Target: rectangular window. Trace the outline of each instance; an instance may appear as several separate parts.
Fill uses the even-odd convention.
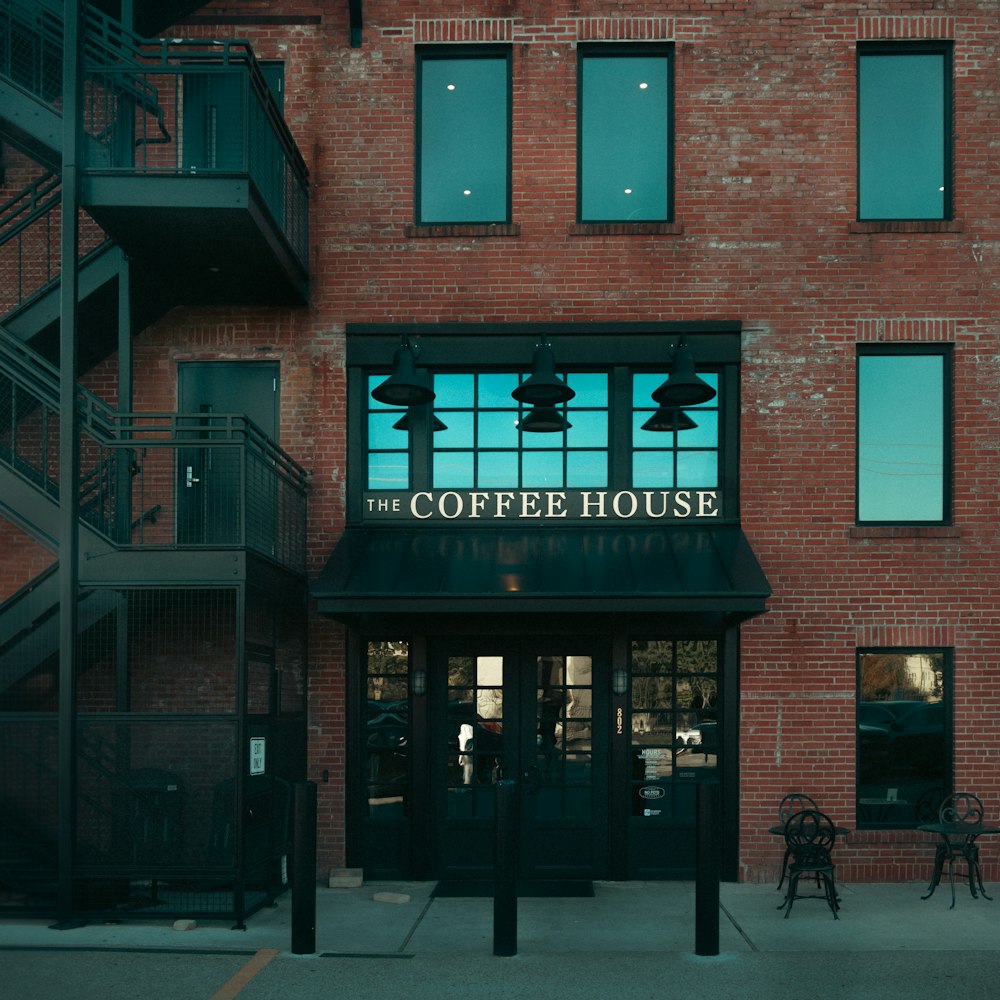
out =
[[[670,47],[601,45],[581,48],[578,71],[578,216],[580,222],[666,222],[672,219],[671,144],[672,93],[671,53]]]
[[[857,758],[857,818],[859,827],[905,827],[935,821],[941,800],[948,794],[951,770],[950,682],[946,650],[861,650],[858,655]]]
[[[717,373],[701,373],[700,378],[716,391],[716,396],[707,402],[684,408],[657,408],[651,393],[668,378],[666,373],[637,373],[633,375],[632,432],[632,487],[644,489],[711,489],[720,485],[719,419],[719,377]]]
[[[556,409],[555,419],[563,428],[539,434],[522,430],[531,410],[518,404],[511,394],[520,382],[517,373],[435,374],[435,422],[432,484],[435,489],[587,488],[609,485],[608,377],[606,373],[561,374],[576,396]]]
[[[484,48],[475,50],[422,50],[417,53],[417,152],[416,217],[419,224],[477,224],[510,222],[510,51],[505,49]]]
[[[947,43],[899,44],[860,45],[858,51],[858,219],[863,220],[938,220],[951,218],[950,159],[951,48]]]
[[[861,344],[857,361],[857,514],[858,523],[947,523],[950,519],[949,471],[950,459],[950,354],[946,346],[886,347]]]

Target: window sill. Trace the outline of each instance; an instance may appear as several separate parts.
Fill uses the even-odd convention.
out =
[[[932,842],[936,835],[915,829],[915,827],[901,828],[889,828],[860,827],[847,833],[847,843],[851,845],[879,844],[914,845],[925,845]]]
[[[416,238],[495,237],[518,237],[522,234],[520,224],[453,224],[427,225],[407,224],[404,230],[405,237]]]
[[[855,526],[850,529],[849,538],[922,538],[926,539],[941,538],[961,538],[961,529],[955,526],[935,525],[885,525],[883,526]]]
[[[849,224],[849,232],[853,234],[871,234],[894,233],[910,234],[931,233],[963,233],[964,227],[962,220],[915,220],[854,221]]]
[[[568,231],[570,236],[614,236],[623,235],[646,236],[662,236],[683,235],[684,228],[682,223],[644,222],[646,223],[575,223],[570,225]]]

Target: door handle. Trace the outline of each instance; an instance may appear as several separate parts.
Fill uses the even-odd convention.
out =
[[[194,471],[193,466],[188,465],[186,469],[186,487],[190,488],[195,484],[199,483],[201,480],[193,475]]]

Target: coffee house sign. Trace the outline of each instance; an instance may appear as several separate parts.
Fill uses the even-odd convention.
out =
[[[533,522],[572,521],[586,522],[679,520],[713,518],[719,517],[720,504],[718,490],[679,489],[675,490],[565,490],[433,491],[406,493],[367,492],[364,497],[364,515],[366,520],[413,521]]]

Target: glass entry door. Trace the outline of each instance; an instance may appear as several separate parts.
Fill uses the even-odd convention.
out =
[[[607,650],[596,648],[593,640],[546,640],[542,642],[473,639],[448,643],[433,656],[431,689],[435,755],[437,873],[446,878],[492,878],[495,841],[495,784],[503,778],[518,782],[520,875],[524,878],[598,878],[606,876],[608,835],[608,772],[607,691],[609,672]]]

